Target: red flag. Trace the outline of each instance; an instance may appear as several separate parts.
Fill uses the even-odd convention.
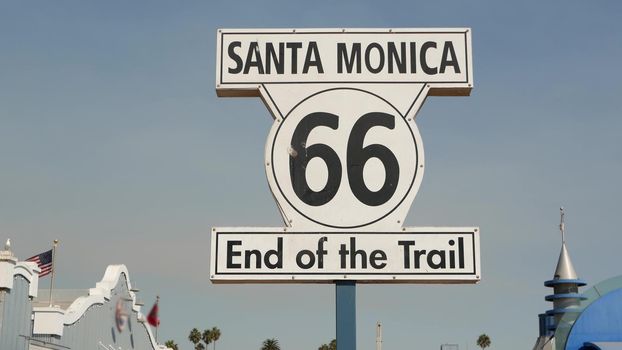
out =
[[[151,326],[158,327],[160,323],[160,321],[158,315],[158,309],[159,297],[158,299],[152,308],[147,317],[147,321]]]

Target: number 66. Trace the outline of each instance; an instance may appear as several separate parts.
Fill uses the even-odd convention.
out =
[[[300,200],[311,206],[320,206],[327,203],[335,196],[339,189],[342,175],[342,165],[337,153],[328,145],[320,143],[306,147],[307,139],[311,131],[318,126],[325,126],[335,130],[339,127],[339,116],[324,112],[316,112],[306,115],[300,122],[293,133],[291,144],[294,151],[290,153],[289,161],[291,182],[294,191]],[[379,112],[369,112],[360,117],[354,125],[348,139],[346,164],[348,179],[352,192],[359,201],[370,206],[378,206],[387,202],[395,192],[399,177],[399,163],[391,150],[383,145],[374,144],[363,147],[364,137],[373,126],[381,126],[392,130],[395,126],[395,117],[390,114]],[[325,163],[328,170],[328,178],[326,184],[322,190],[316,192],[309,187],[306,177],[306,168],[309,161],[316,157],[321,158]],[[365,163],[372,158],[376,158],[381,161],[385,169],[385,178],[383,186],[377,191],[371,191],[364,182],[363,171]]]

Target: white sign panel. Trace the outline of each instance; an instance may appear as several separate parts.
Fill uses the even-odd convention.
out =
[[[287,216],[295,225],[308,223],[333,228],[356,229],[376,223],[391,221],[391,226],[400,227],[399,221],[404,216],[421,181],[423,157],[422,141],[415,124],[407,121],[396,108],[374,93],[362,89],[344,88],[333,88],[310,96],[297,105],[270,135],[271,142],[267,144],[267,174],[271,188],[278,198],[282,197],[287,207]],[[397,212],[398,218],[391,217]],[[347,105],[341,101],[350,101]]]
[[[366,282],[421,282],[474,283],[479,281],[479,230],[475,228],[403,228],[403,223],[420,186],[425,167],[423,144],[414,119],[428,95],[469,95],[473,85],[470,28],[432,29],[219,29],[217,35],[216,89],[218,96],[260,96],[275,119],[266,141],[264,167],[269,186],[285,223],[284,228],[222,228],[212,230],[211,276],[212,282],[328,282],[345,279]]]
[[[405,29],[280,29],[246,30],[224,29],[218,31],[217,78],[217,89],[220,96],[240,93],[234,90],[255,89],[258,84],[294,84],[321,83],[328,84],[377,83],[430,83],[433,87],[454,88],[464,94],[468,94],[472,85],[472,73],[470,51],[471,41],[469,28],[435,29]]]
[[[426,97],[431,94],[444,95],[468,95],[472,87],[471,36],[469,28],[433,29],[259,29],[255,30],[225,29],[218,30],[216,88],[219,96],[261,96],[275,119],[266,143],[265,170],[270,188],[278,204],[286,226],[303,230],[336,229],[367,231],[388,231],[400,229],[419,188],[424,171],[424,152],[415,117]]]
[[[285,232],[277,228],[216,228],[212,232],[211,281],[218,283],[249,281],[258,282],[333,282],[337,280],[400,282],[412,282],[477,283],[480,278],[479,245],[478,228],[410,228],[397,232],[386,232],[382,233],[364,232],[339,233],[329,232]]]

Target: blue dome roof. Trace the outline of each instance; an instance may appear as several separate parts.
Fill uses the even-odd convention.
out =
[[[587,342],[622,342],[622,289],[618,289],[605,295],[598,299],[586,308],[579,316],[571,329],[567,342],[566,349],[571,350],[579,349],[584,346]]]
[[[579,306],[575,311],[563,315],[555,332],[556,349],[575,350],[596,349],[588,344],[622,344],[622,276],[618,276],[599,283],[582,294],[584,297]]]

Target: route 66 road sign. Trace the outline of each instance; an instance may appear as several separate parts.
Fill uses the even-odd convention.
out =
[[[285,227],[269,228],[212,228],[210,278],[214,283],[314,282],[332,282],[337,279],[389,283],[475,283],[480,280],[479,227],[443,227],[413,228],[403,227],[404,220],[420,186],[425,166],[422,141],[414,119],[427,96],[469,95],[473,86],[470,30],[466,28],[448,29],[265,29],[258,30],[224,29],[218,30],[216,85],[217,96],[260,96],[274,118],[265,146],[265,170],[269,185],[285,223]]]
[[[376,231],[400,229],[419,187],[425,167],[422,141],[414,118],[427,95],[468,95],[472,87],[470,29],[385,29],[218,30],[217,92],[219,96],[261,96],[275,119],[266,143],[265,166],[269,185],[287,226],[304,229]]]

